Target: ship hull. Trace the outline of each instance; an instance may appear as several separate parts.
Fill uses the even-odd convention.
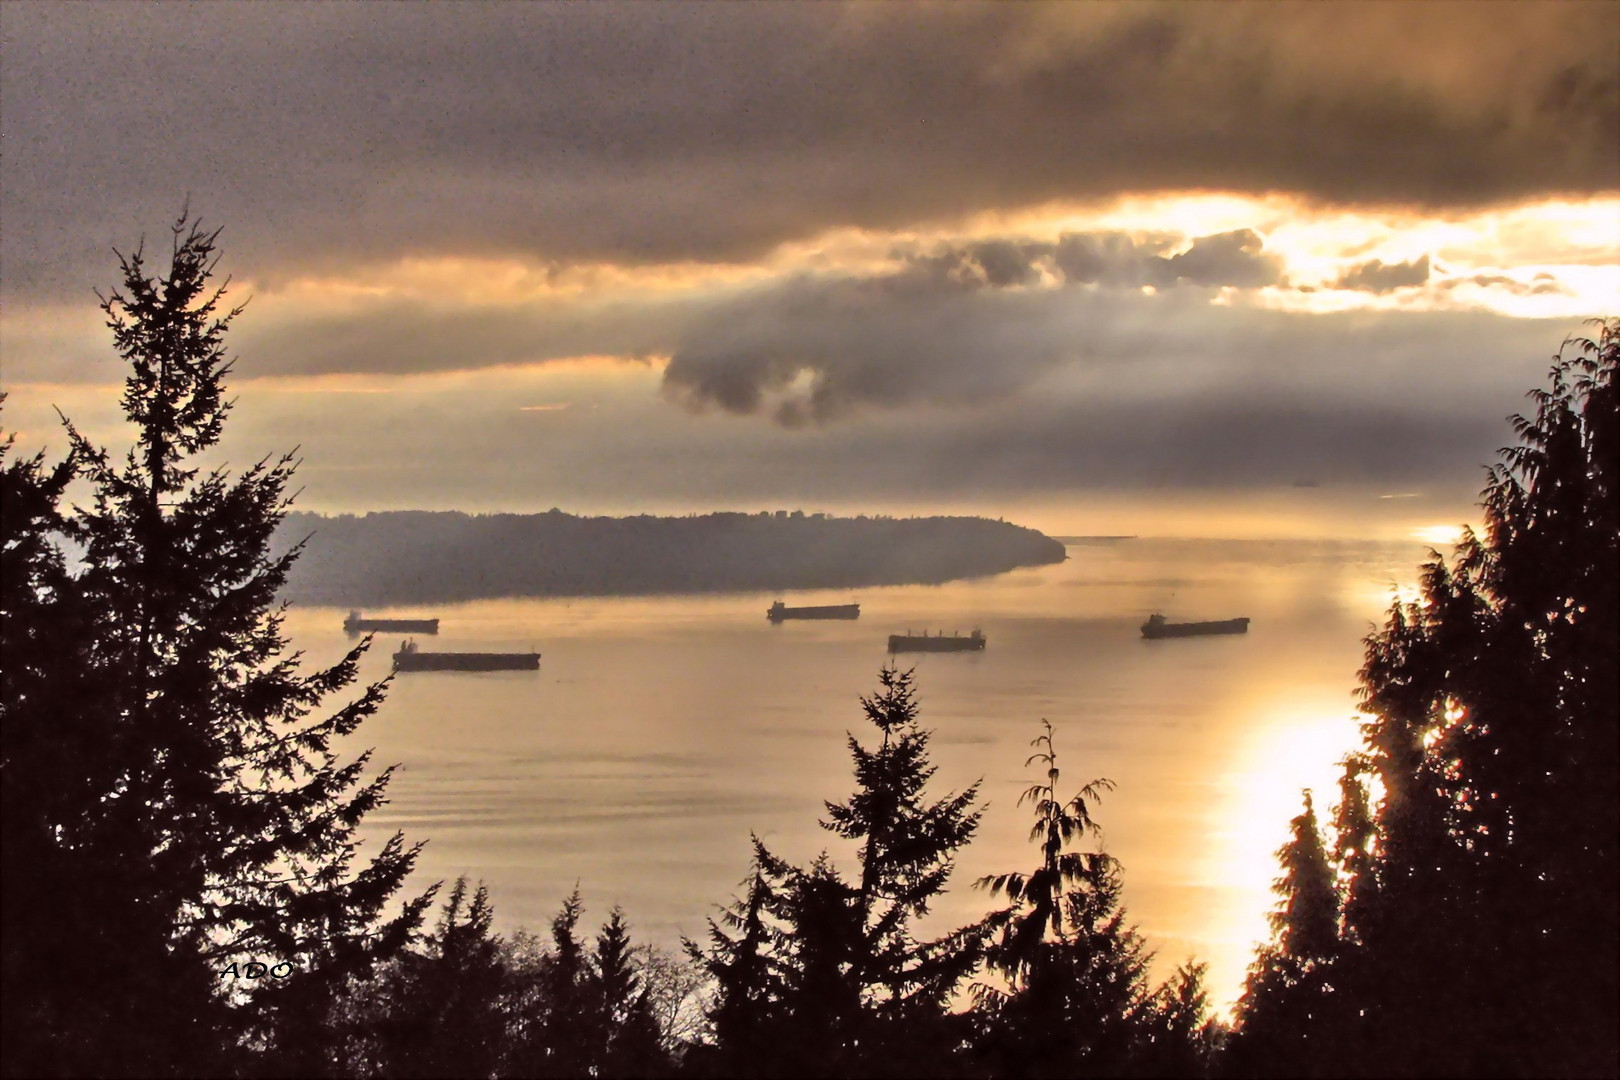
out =
[[[1246,617],[1228,620],[1186,623],[1151,623],[1145,624],[1141,627],[1143,638],[1152,639],[1241,634],[1247,633],[1250,620]]]
[[[946,652],[983,651],[986,640],[983,636],[953,637],[936,636],[928,637],[919,637],[904,635],[890,635],[887,649],[892,653],[911,652]]]
[[[789,620],[853,620],[859,618],[859,604],[800,607],[773,607],[767,611],[767,620],[774,622]]]
[[[537,653],[435,653],[414,652],[394,654],[394,671],[487,671],[510,670],[538,670],[541,656]]]
[[[439,628],[439,619],[378,619],[352,618],[345,621],[344,628],[347,633],[356,634],[364,632],[415,633],[430,635],[437,635]]]

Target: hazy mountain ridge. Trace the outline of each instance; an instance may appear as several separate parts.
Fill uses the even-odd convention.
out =
[[[541,514],[470,515],[458,512],[400,511],[329,517],[310,513],[290,513],[277,532],[277,551],[309,537],[283,592],[294,602],[360,606],[445,602],[509,596],[574,596],[756,591],[936,583],[1063,561],[1064,545],[1030,528],[976,517],[842,518],[797,513],[720,513],[687,517],[581,517],[554,510]]]

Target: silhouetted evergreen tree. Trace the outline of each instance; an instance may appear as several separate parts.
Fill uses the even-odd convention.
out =
[[[1133,1060],[1131,1072],[1136,1075],[1164,1077],[1200,1077],[1214,1074],[1228,1036],[1228,1029],[1210,1014],[1208,995],[1204,985],[1208,964],[1189,960],[1155,991],[1143,1018],[1143,1036]]]
[[[1012,1076],[1119,1075],[1141,1066],[1151,1056],[1167,1062],[1182,1056],[1165,1041],[1183,1023],[1169,1008],[1155,1009],[1171,991],[1150,989],[1145,974],[1150,957],[1138,932],[1125,921],[1118,863],[1104,853],[1068,850],[1074,842],[1100,834],[1090,807],[1113,784],[1105,779],[1093,780],[1066,802],[1056,794],[1060,776],[1051,723],[1043,721],[1044,732],[1031,743],[1038,750],[1026,763],[1043,765],[1044,779],[1028,788],[1019,800],[1033,805],[1036,819],[1029,838],[1041,845],[1041,863],[1030,873],[1015,872],[983,877],[975,884],[1009,900],[1009,905],[987,916],[982,927],[991,938],[986,950],[987,966],[1002,982],[976,984],[976,1053],[992,1074]],[[1182,987],[1195,1000],[1198,990]]]
[[[1251,966],[1243,998],[1239,1001],[1240,1034],[1229,1044],[1230,1068],[1240,1075],[1294,1076],[1336,1073],[1329,1051],[1338,1034],[1343,999],[1330,979],[1330,968],[1338,954],[1340,898],[1309,791],[1304,794],[1304,811],[1291,822],[1291,838],[1276,854],[1284,873],[1273,883],[1280,900],[1269,918],[1273,936],[1271,943],[1262,948]]]
[[[69,527],[59,500],[75,474],[72,458],[47,466],[44,454],[9,461],[15,437],[0,443],[3,509],[0,545],[0,825],[4,853],[3,928],[0,932],[4,1008],[3,1057],[7,1076],[90,1071],[97,1063],[74,1049],[73,1036],[87,1028],[99,1033],[109,1023],[108,1012],[125,1008],[132,1033],[162,1018],[133,1016],[137,1010],[157,1011],[153,997],[127,1008],[118,999],[147,965],[168,963],[162,939],[126,943],[109,973],[97,953],[94,936],[112,933],[118,921],[103,909],[96,919],[100,872],[98,854],[85,843],[59,843],[57,828],[96,807],[115,781],[116,767],[103,742],[98,707],[107,690],[88,663],[91,613],[68,570],[60,542]],[[211,986],[201,980],[181,981],[172,990],[198,1016],[208,1015]],[[109,975],[117,987],[99,993]]]
[[[583,907],[577,887],[552,921],[552,948],[534,962],[514,964],[515,993],[512,1007],[511,1050],[505,1074],[553,1077],[619,1077],[664,1075],[672,1070],[672,1060],[665,1048],[667,1040],[650,1006],[651,987],[621,911],[615,908],[601,928],[593,949],[588,952],[577,933]]]
[[[350,986],[348,1008],[355,1013],[355,1041],[342,1071],[350,1075],[378,1075],[392,1077],[486,1077],[495,1075],[507,1046],[506,1001],[509,983],[498,939],[490,932],[494,912],[485,889],[481,884],[468,901],[465,877],[455,882],[436,926],[419,948],[405,951],[388,964],[375,979]]]
[[[773,912],[782,927],[778,940],[778,958],[783,977],[781,1008],[774,1030],[776,1068],[771,1071],[788,1076],[841,1076],[879,1071],[871,1056],[877,1039],[858,972],[863,949],[857,890],[846,882],[824,852],[807,868],[789,871]]]
[[[745,893],[722,911],[718,920],[710,918],[707,947],[688,939],[685,944],[689,958],[704,971],[713,985],[705,1011],[711,1026],[711,1040],[693,1050],[687,1064],[698,1075],[742,1075],[751,1069],[756,1073],[774,1075],[779,1071],[765,1067],[780,1055],[775,1033],[782,1024],[786,986],[777,957],[782,949],[783,934],[771,918],[782,906],[781,891],[791,868],[771,854],[756,836],[750,836],[754,851],[752,872],[745,882]]]
[[[950,995],[978,964],[980,930],[974,926],[931,941],[916,941],[911,928],[949,881],[955,851],[970,841],[980,816],[973,806],[979,785],[932,801],[924,793],[935,770],[927,756],[928,732],[920,727],[912,673],[882,668],[879,693],[862,699],[863,712],[879,733],[878,745],[868,748],[852,735],[848,738],[858,788],[844,803],[829,803],[823,827],[858,843],[859,880],[847,881],[824,853],[807,868],[792,867],[755,842],[755,865],[747,896],[712,923],[707,951],[692,947],[718,985],[709,1015],[715,1026],[715,1046],[697,1058],[703,1068],[727,1075],[907,1075],[947,1071],[962,1031],[946,1011]]]
[[[592,1063],[600,1023],[585,987],[589,961],[578,935],[578,924],[584,908],[577,886],[565,900],[551,924],[552,947],[525,976],[529,987],[520,1004],[521,1027],[513,1057],[513,1071],[519,1075],[546,1077],[573,1077],[586,1075]]]
[[[1337,960],[1321,972],[1338,1009],[1310,1020],[1311,1070],[1322,1073],[1484,1075],[1613,1075],[1620,1067],[1616,856],[1620,811],[1620,700],[1615,657],[1620,654],[1620,389],[1620,321],[1610,320],[1590,339],[1574,339],[1553,366],[1550,388],[1533,392],[1534,418],[1514,418],[1520,445],[1504,451],[1484,491],[1485,533],[1467,532],[1449,561],[1437,555],[1423,568],[1421,601],[1394,605],[1385,628],[1368,639],[1363,671],[1364,751],[1347,764],[1335,848],[1346,881]],[[1271,1015],[1258,1000],[1239,1042],[1257,1053],[1261,1032],[1299,1026]]]
[[[649,1006],[648,994],[622,912],[615,906],[598,936],[587,982],[599,1012],[602,1041],[598,1065],[593,1074],[602,1077],[649,1077],[669,1071],[669,1061],[660,1044],[660,1034]]]
[[[1365,910],[1376,890],[1376,866],[1374,854],[1378,827],[1368,790],[1363,778],[1370,769],[1367,757],[1357,754],[1345,759],[1339,785],[1340,798],[1334,812],[1332,861],[1335,867],[1335,886],[1340,894],[1340,930],[1348,945],[1356,945],[1356,927],[1365,922]]]
[[[911,923],[928,913],[930,903],[943,891],[954,866],[954,853],[971,840],[983,811],[974,809],[978,782],[960,792],[929,801],[923,792],[936,771],[927,754],[931,733],[919,725],[913,673],[886,667],[879,672],[880,692],[861,701],[866,717],[881,733],[877,746],[869,749],[851,734],[848,739],[858,788],[843,804],[826,803],[829,820],[822,826],[847,840],[859,841],[860,880],[853,895],[858,932],[851,972],[878,1024],[874,1037],[893,1045],[897,1065],[916,1051],[911,1044],[924,1032],[933,1032],[952,992],[979,964],[978,935],[972,927],[927,943],[914,940]]]
[[[325,699],[353,682],[362,646],[328,669],[305,674],[285,648],[275,596],[297,552],[271,558],[268,542],[287,505],[291,458],[260,462],[235,479],[221,469],[202,474],[192,461],[217,443],[227,416],[225,334],[237,310],[222,309],[223,288],[211,289],[216,237],[183,220],[176,225],[166,276],[148,274],[143,251],[121,258],[122,285],[102,301],[117,351],[130,368],[122,403],[137,441],[121,464],[67,425],[75,468],[92,488],[92,506],[58,518],[40,506],[61,489],[38,470],[9,474],[33,500],[34,512],[15,519],[7,502],[8,545],[27,572],[8,580],[4,782],[7,815],[7,1000],[30,1000],[27,1038],[7,1045],[6,1070],[22,1074],[221,1072],[249,1015],[254,1046],[285,1051],[277,1068],[316,1073],[332,1066],[325,1024],[338,986],[402,945],[428,902],[418,897],[389,919],[382,915],[416,858],[397,835],[367,863],[355,868],[355,828],[382,799],[389,774],[363,781],[366,758],[342,765],[329,748],[379,707],[385,687],[375,684],[323,720],[309,718]],[[12,641],[53,642],[52,668],[12,669]],[[248,961],[288,965],[295,975],[260,993],[240,973]],[[84,568],[67,574],[45,547],[77,544]]]
[[[1031,969],[1049,958],[1051,941],[1067,941],[1073,926],[1066,914],[1065,897],[1103,874],[1112,860],[1103,853],[1065,850],[1078,839],[1100,836],[1100,829],[1091,814],[1091,805],[1115,785],[1105,777],[1091,781],[1066,802],[1058,799],[1056,786],[1060,777],[1051,722],[1043,720],[1043,733],[1030,743],[1038,750],[1026,760],[1026,766],[1039,762],[1044,768],[1044,782],[1032,785],[1020,795],[1019,806],[1029,802],[1037,816],[1028,838],[1041,845],[1042,863],[1030,874],[1012,872],[980,878],[974,885],[1010,900],[1010,906],[989,916],[986,923],[996,939],[985,955],[989,966],[1007,977],[1015,988]]]

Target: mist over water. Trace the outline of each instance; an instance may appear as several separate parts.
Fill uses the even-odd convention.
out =
[[[747,873],[751,829],[779,854],[799,862],[842,843],[817,827],[825,799],[841,799],[852,786],[844,732],[870,738],[856,699],[874,689],[890,632],[983,630],[985,652],[900,657],[917,668],[924,724],[934,730],[935,794],[982,780],[989,809],[933,917],[939,929],[978,917],[991,905],[970,883],[984,873],[1033,867],[1029,811],[1015,802],[1033,775],[1023,766],[1042,717],[1054,722],[1066,789],[1105,775],[1119,786],[1099,807],[1108,851],[1123,862],[1128,912],[1157,951],[1160,975],[1191,954],[1210,962],[1211,996],[1222,1005],[1236,997],[1255,942],[1265,936],[1278,848],[1307,785],[1323,807],[1335,799],[1336,763],[1358,740],[1353,695],[1364,637],[1389,603],[1391,586],[1411,583],[1425,548],[1414,542],[1123,539],[1069,543],[1066,563],[955,584],[793,592],[788,603],[861,603],[859,621],[767,623],[763,615],[774,594],[488,601],[366,613],[438,615],[442,628],[424,649],[542,651],[540,672],[408,673],[397,677],[383,711],[356,736],[380,764],[401,762],[387,806],[367,819],[368,836],[430,840],[417,872],[422,883],[465,873],[490,885],[500,927],[541,929],[578,880],[593,919],[621,903],[639,936],[669,946],[704,931],[704,920]],[[291,640],[319,662],[345,648],[341,609],[296,606],[288,616]],[[1252,617],[1247,636],[1144,642],[1137,627],[1152,610],[1176,619]],[[399,635],[380,637],[361,669],[366,679],[386,675]]]

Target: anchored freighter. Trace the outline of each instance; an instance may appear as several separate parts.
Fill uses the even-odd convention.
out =
[[[889,636],[888,652],[936,652],[979,651],[985,648],[986,640],[981,631],[976,629],[966,636],[955,634],[947,637],[942,633],[931,636],[926,633],[920,636],[908,634]]]
[[[1169,623],[1162,614],[1154,613],[1141,627],[1142,637],[1150,639],[1212,635],[1243,634],[1247,632],[1250,619],[1246,617],[1227,620],[1183,623]]]
[[[351,610],[343,625],[346,632],[352,634],[375,631],[384,632],[416,633],[437,635],[439,626],[439,619],[404,619],[364,618],[358,610]]]
[[[853,620],[859,617],[859,604],[819,606],[786,607],[781,601],[777,601],[768,609],[767,619],[772,622],[794,619],[824,619]]]
[[[421,652],[414,641],[405,641],[393,656],[394,671],[485,671],[508,670],[538,670],[541,653]]]

